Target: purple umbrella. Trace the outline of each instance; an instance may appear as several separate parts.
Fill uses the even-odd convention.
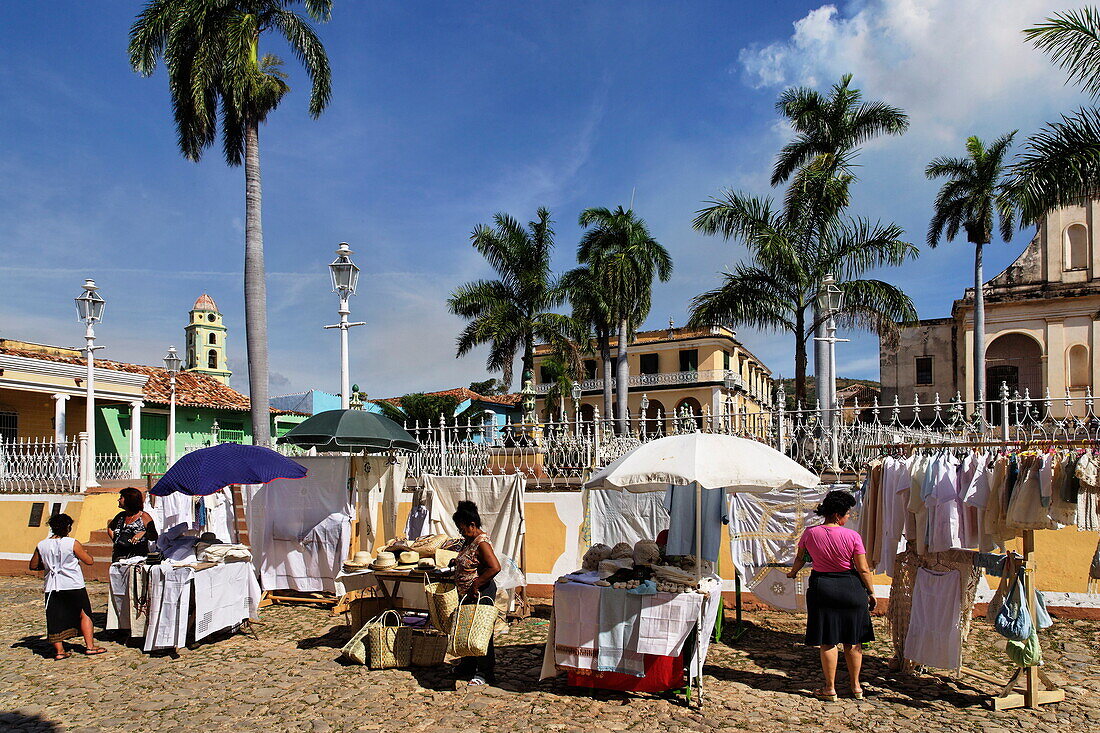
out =
[[[210,495],[229,485],[266,483],[279,479],[300,479],[307,475],[307,468],[267,447],[225,443],[187,453],[172,465],[151,490],[152,495],[165,496],[174,492],[197,496]]]

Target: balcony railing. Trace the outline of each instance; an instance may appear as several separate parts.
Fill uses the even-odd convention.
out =
[[[31,493],[48,492],[67,493],[80,491],[80,447],[77,441],[57,442],[45,439],[24,439],[12,441],[0,441],[0,493]]]
[[[737,372],[730,370],[691,370],[678,372],[651,374],[634,374],[629,377],[628,384],[630,388],[654,386],[723,383],[727,388],[744,389],[744,380]],[[604,387],[604,379],[590,379],[577,382],[583,392],[602,391]],[[535,384],[536,394],[548,394],[552,385],[548,383]],[[616,388],[617,380],[611,379],[612,389]]]

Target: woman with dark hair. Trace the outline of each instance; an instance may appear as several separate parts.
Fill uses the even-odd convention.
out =
[[[102,654],[106,650],[95,645],[90,603],[80,564],[93,565],[93,559],[80,543],[70,536],[74,520],[66,514],[56,514],[49,519],[52,535],[38,544],[29,564],[31,570],[44,572],[45,610],[47,626],[47,639],[55,648],[54,660],[60,660],[70,657],[72,653],[65,649],[64,641],[79,635],[83,636],[86,655]]]
[[[129,487],[120,490],[118,505],[121,510],[108,524],[107,531],[113,542],[112,562],[137,556],[148,556],[150,543],[157,539],[157,534],[152,517],[144,509],[144,496],[138,488]]]
[[[863,691],[859,680],[862,662],[862,643],[873,641],[874,635],[870,615],[876,604],[871,576],[862,539],[858,532],[844,527],[856,499],[847,491],[831,491],[814,511],[825,520],[822,524],[806,529],[799,539],[795,562],[787,577],[794,578],[808,558],[813,565],[806,599],[808,614],[805,644],[819,646],[825,685],[815,692],[815,696],[828,701],[836,701],[835,678],[838,660],[836,646],[842,643],[852,695],[857,699],[863,699]]]
[[[488,535],[481,530],[481,520],[476,503],[469,501],[459,501],[452,518],[464,540],[453,563],[455,570],[455,581],[462,604],[478,603],[495,606],[496,585],[493,579],[500,571],[501,567]],[[456,667],[456,673],[462,677],[468,677],[470,687],[495,682],[495,650],[491,639],[485,657],[463,657]]]

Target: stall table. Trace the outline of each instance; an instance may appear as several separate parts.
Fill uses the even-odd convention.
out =
[[[189,636],[194,641],[198,641],[217,631],[234,627],[247,620],[258,618],[258,604],[261,592],[254,568],[250,562],[233,562],[222,564],[196,563],[192,565],[173,566],[167,563],[149,566],[139,563],[113,563],[110,569],[110,585],[111,601],[108,607],[107,630],[129,630],[131,638],[144,638],[143,651],[166,648],[177,649],[186,646]],[[139,568],[145,573],[135,573],[135,568]]]

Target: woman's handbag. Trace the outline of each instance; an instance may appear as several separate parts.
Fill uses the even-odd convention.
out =
[[[1008,656],[1017,667],[1028,667],[1042,664],[1042,652],[1037,633],[1033,630],[1026,641],[1008,641],[1006,647],[1006,652]]]
[[[1020,642],[1027,641],[1033,631],[1033,624],[1028,606],[1023,594],[1024,585],[1021,571],[1016,577],[1011,589],[994,621],[994,627],[1001,634],[1010,640]]]
[[[406,667],[410,666],[412,641],[412,628],[402,625],[400,613],[391,610],[383,613],[366,625],[369,643],[368,654],[368,664],[371,669],[386,669]]]
[[[448,636],[432,631],[413,631],[412,641],[411,665],[421,667],[439,666],[444,663],[449,642]]]
[[[460,604],[455,614],[448,652],[454,656],[464,657],[471,656],[485,656],[493,636],[493,632],[499,613],[494,603],[481,603],[483,598],[492,602],[491,597],[478,594],[476,602]]]
[[[425,579],[424,591],[426,597],[430,623],[438,631],[444,634],[450,634],[454,614],[460,604],[456,587],[453,583],[445,582],[429,582]]]
[[[341,657],[354,664],[365,665],[367,661],[366,637],[370,629],[370,624],[368,623],[362,626],[352,637],[346,645],[341,649]]]

